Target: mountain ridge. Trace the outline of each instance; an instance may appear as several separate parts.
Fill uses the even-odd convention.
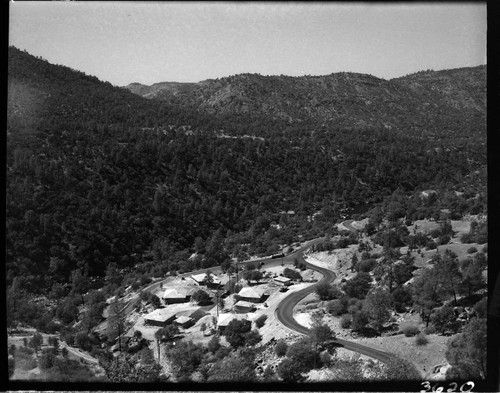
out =
[[[460,125],[463,130],[477,132],[486,125],[486,65],[437,71],[428,70],[389,80],[382,79],[366,74],[343,72],[320,76],[265,76],[258,74],[240,74],[217,79],[210,79],[196,83],[164,82],[148,86],[135,84],[123,88],[147,98],[159,100],[172,104],[195,108],[200,112],[219,116],[246,115],[300,122],[312,119],[323,122],[334,122],[344,127],[380,126],[388,128],[425,129],[429,123],[434,128]]]

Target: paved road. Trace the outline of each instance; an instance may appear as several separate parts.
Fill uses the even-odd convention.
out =
[[[291,329],[305,335],[309,334],[309,329],[296,321],[293,316],[293,309],[300,300],[309,294],[315,291],[317,286],[325,282],[331,283],[336,277],[335,273],[327,269],[310,264],[303,259],[303,250],[308,247],[304,247],[297,252],[295,256],[301,262],[305,263],[308,268],[317,271],[324,276],[317,284],[291,294],[284,299],[278,306],[275,313],[276,317],[282,324]],[[336,342],[346,349],[377,359],[387,364],[392,360],[399,360],[395,355],[357,343],[341,339],[336,339]],[[422,374],[415,367],[415,373]]]
[[[258,264],[263,263],[262,268],[268,267],[277,266],[283,263],[293,263],[294,258],[297,257],[302,258],[302,253],[311,246],[323,240],[325,238],[318,238],[307,242],[293,252],[283,258],[266,258],[244,261],[238,263],[239,267],[248,264]],[[159,289],[162,284],[165,284],[177,277],[186,277],[203,273],[207,271],[216,272],[220,270],[220,266],[216,266],[208,268],[193,271],[179,275],[175,277],[168,277],[150,284],[143,288],[141,288],[141,291],[154,292]],[[137,292],[133,297],[126,302],[123,309],[123,315],[130,315],[133,311],[139,296]],[[97,332],[102,332],[106,329],[107,321],[103,320],[95,329]]]
[[[294,259],[298,259],[299,263],[303,263],[310,269],[317,271],[323,275],[323,278],[316,284],[290,294],[279,304],[276,310],[276,315],[279,321],[285,326],[300,333],[305,334],[309,334],[309,328],[299,324],[293,317],[293,309],[300,300],[309,294],[315,291],[316,287],[325,282],[329,283],[334,281],[336,277],[335,273],[330,270],[311,264],[305,261],[302,254],[313,245],[320,242],[325,238],[318,238],[306,243],[288,255],[282,258],[267,258],[240,262],[239,265],[243,265],[251,263],[263,263],[262,268],[281,265],[283,263],[293,263]],[[341,339],[335,340],[345,348],[387,363],[391,360],[399,360],[395,355],[353,342]],[[165,283],[173,278],[169,278],[154,283],[147,286],[142,290],[151,291],[158,289],[160,285]],[[208,269],[203,269],[196,271],[183,274],[179,276],[188,276],[202,273],[208,270],[214,272],[221,267],[219,265]],[[124,310],[126,314],[131,313],[135,304],[135,299],[131,299],[126,305]],[[104,327],[106,322],[103,322],[100,327]],[[415,369],[416,373],[421,373]]]

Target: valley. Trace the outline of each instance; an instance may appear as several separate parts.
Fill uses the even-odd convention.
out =
[[[320,383],[387,383],[418,388],[423,380],[442,381],[456,379],[484,380],[486,373],[486,318],[488,266],[488,228],[485,84],[486,66],[440,71],[424,71],[389,81],[362,74],[341,73],[315,77],[265,76],[246,74],[188,84],[164,82],[148,87],[137,83],[122,89],[63,66],[57,66],[10,46],[9,53],[6,208],[6,279],[9,375],[12,383],[45,382],[91,383],[194,384],[245,383],[250,386]],[[468,357],[468,342],[476,343],[479,356]]]

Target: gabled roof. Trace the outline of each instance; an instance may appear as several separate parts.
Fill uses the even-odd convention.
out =
[[[217,324],[218,327],[222,327],[220,326],[226,327],[233,319],[242,320],[248,320],[248,316],[245,314],[240,314],[227,313],[223,314],[219,314],[219,316]]]
[[[203,282],[205,280],[206,276],[206,274],[204,273],[201,274],[193,275],[190,277],[197,282]]]
[[[292,281],[291,280],[291,279],[286,277],[280,276],[278,276],[274,278],[274,281],[280,282],[284,283]]]
[[[190,276],[197,282],[200,283],[205,281],[207,277],[207,275],[206,273],[203,273],[199,274]],[[221,284],[221,280],[215,276],[213,274],[212,277],[212,283],[215,284]]]
[[[176,313],[174,313],[165,309],[157,309],[152,312],[144,316],[144,320],[150,320],[160,322],[165,322],[173,318],[175,318]]]
[[[187,291],[183,289],[174,288],[170,288],[165,290],[162,296],[164,298],[174,299],[185,298],[187,297]]]
[[[254,287],[245,287],[240,290],[238,294],[240,297],[247,298],[253,298],[260,299],[263,295],[264,291],[262,289]]]
[[[182,324],[192,321],[192,318],[185,316],[181,316],[179,317],[174,321],[177,323]]]
[[[256,304],[249,302],[241,300],[234,304],[235,307],[237,307],[254,308]]]

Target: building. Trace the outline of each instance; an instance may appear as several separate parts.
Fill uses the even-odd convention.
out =
[[[224,314],[219,314],[219,316],[217,324],[217,328],[222,332],[228,325],[233,319],[242,320],[249,320],[248,316],[245,314],[230,313],[226,313]]]
[[[181,316],[176,319],[175,319],[174,323],[180,327],[184,328],[188,328],[193,325],[193,319],[187,316]]]
[[[154,326],[164,327],[172,323],[176,319],[176,314],[169,311],[165,309],[157,309],[152,312],[144,316],[144,324]]]
[[[211,277],[212,279],[210,283],[207,283],[207,275],[206,273],[202,273],[197,275],[192,275],[191,278],[199,285],[206,285],[210,287],[217,287],[221,285],[221,280],[212,274]]]
[[[291,279],[286,277],[280,276],[278,276],[274,278],[274,282],[275,282],[284,286],[288,286],[291,285]]]
[[[174,288],[170,288],[172,289],[166,289],[162,296],[162,297],[166,304],[183,303],[189,301],[189,296],[187,291],[182,289]]]
[[[251,302],[255,303],[262,302],[264,297],[264,291],[261,289],[257,287],[244,287],[239,291],[238,295],[240,299],[247,302]]]
[[[234,311],[238,312],[239,313],[246,313],[251,312],[255,310],[255,303],[250,302],[241,300],[236,303],[235,303],[233,307]]]

